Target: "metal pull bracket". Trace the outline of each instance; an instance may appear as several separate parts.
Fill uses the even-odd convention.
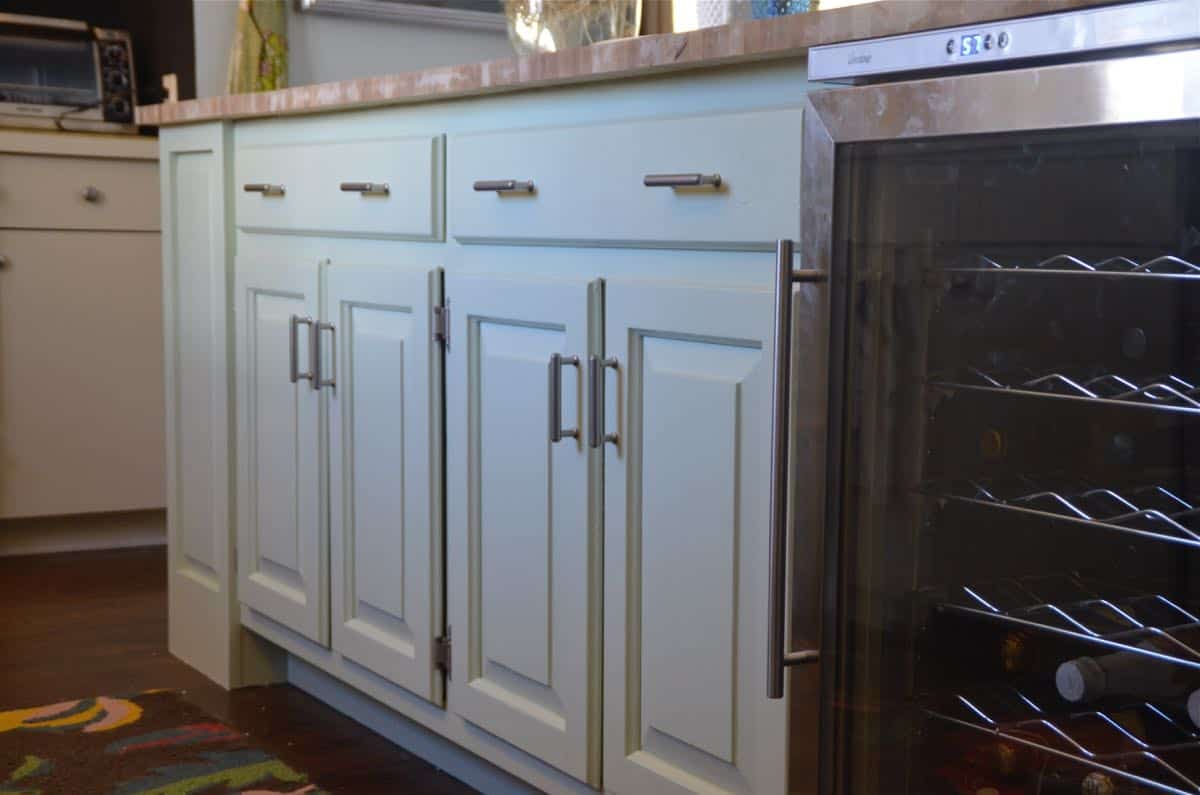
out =
[[[770,486],[767,681],[767,698],[782,699],[784,690],[784,666],[812,663],[819,661],[819,650],[786,651],[785,629],[786,571],[786,550],[789,429],[789,401],[792,311],[792,286],[796,283],[820,283],[829,280],[824,271],[792,268],[794,245],[792,240],[778,240],[775,288],[776,296],[773,327],[775,351],[773,374],[771,420],[771,467]]]
[[[390,195],[390,188],[388,183],[358,182],[342,182],[339,187],[342,192],[356,192],[363,195]]]
[[[316,389],[314,376],[316,367],[315,363],[316,343],[315,337],[312,333],[314,329],[312,318],[294,315],[290,316],[289,332],[289,379],[292,384],[296,383],[300,380],[308,380],[313,383]],[[310,328],[310,368],[308,372],[300,372],[298,358],[298,328],[301,324]]]
[[[551,443],[558,443],[564,438],[579,438],[579,428],[563,428],[561,422],[562,400],[562,368],[566,366],[578,367],[580,363],[579,356],[563,356],[558,353],[551,353],[548,369],[548,411],[549,439]]]
[[[643,184],[647,187],[668,187],[672,188],[691,187],[705,187],[720,188],[723,183],[721,175],[717,173],[710,174],[692,173],[681,173],[679,174],[648,174],[643,177]]]
[[[533,180],[481,180],[473,182],[473,190],[477,192],[520,193],[534,193],[535,187]]]
[[[336,332],[334,324],[326,322],[317,322],[314,331],[315,348],[316,352],[314,358],[314,376],[313,381],[315,390],[326,386],[336,388],[337,357]],[[327,379],[322,377],[321,337],[321,333],[324,329],[330,331],[331,372],[333,376]]]
[[[244,192],[253,193],[258,193],[264,196],[285,196],[285,186],[281,184],[255,183],[248,183],[243,185]]]
[[[618,444],[618,433],[605,433],[605,386],[606,368],[612,368],[615,372],[620,368],[617,358],[601,358],[596,355],[588,355],[589,383],[591,391],[591,410],[589,420],[589,435],[588,440],[589,448],[597,449],[607,442]]]

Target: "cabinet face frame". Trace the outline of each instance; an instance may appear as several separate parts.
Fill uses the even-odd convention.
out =
[[[448,685],[448,708],[477,726],[570,775],[598,787],[600,770],[601,521],[599,455],[586,446],[586,357],[598,349],[601,284],[578,279],[476,277],[452,274],[445,281],[451,309],[451,341],[447,359],[447,486],[448,606],[454,646],[452,677]],[[549,362],[551,353],[578,357],[578,366],[563,363],[560,427],[578,429],[579,435],[549,442]],[[493,585],[492,574],[509,573],[504,586]]]
[[[432,339],[432,308],[442,302],[442,269],[436,267],[332,264],[324,269],[324,321],[334,329],[322,329],[323,371],[334,370],[335,385],[323,388],[328,412],[332,636],[333,648],[345,658],[434,703],[444,704],[444,674],[434,663],[434,640],[444,632],[444,568],[443,365],[441,344]],[[330,333],[337,357],[329,356]]]
[[[243,604],[316,643],[329,645],[328,521],[323,472],[324,451],[320,393],[306,380],[289,381],[289,345],[293,343],[299,370],[310,360],[313,339],[308,326],[289,324],[289,316],[306,317],[314,324],[319,319],[320,263],[272,262],[239,258],[236,265],[235,296],[238,451],[238,569],[239,599]]]
[[[605,786],[617,792],[676,793],[701,791],[784,792],[787,772],[787,705],[766,699],[761,677],[766,668],[766,568],[768,542],[769,418],[772,360],[772,295],[768,290],[620,280],[605,283],[605,356],[617,358],[617,376],[608,375],[606,426],[618,432],[618,444],[605,444]]]

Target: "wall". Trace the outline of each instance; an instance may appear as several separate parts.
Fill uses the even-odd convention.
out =
[[[195,97],[195,64],[193,52],[192,17],[192,0],[1,0],[0,11],[4,12],[83,20],[94,26],[129,30],[133,39],[136,77],[139,99],[143,104],[162,100],[161,75],[172,72],[178,74],[181,99]]]
[[[288,29],[290,85],[298,85],[410,71],[430,66],[472,62],[510,56],[513,52],[505,33],[396,23],[295,12],[289,3]],[[209,96],[224,93],[227,56],[236,21],[236,0],[194,0],[196,71],[197,96]]]

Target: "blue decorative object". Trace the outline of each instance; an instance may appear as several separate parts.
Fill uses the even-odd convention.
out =
[[[775,17],[798,13],[806,12],[817,6],[817,0],[751,0],[753,18],[758,19]]]

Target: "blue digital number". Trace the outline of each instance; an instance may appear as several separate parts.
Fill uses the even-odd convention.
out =
[[[979,54],[982,50],[983,34],[971,34],[962,37],[960,47],[960,56],[970,56]]]

